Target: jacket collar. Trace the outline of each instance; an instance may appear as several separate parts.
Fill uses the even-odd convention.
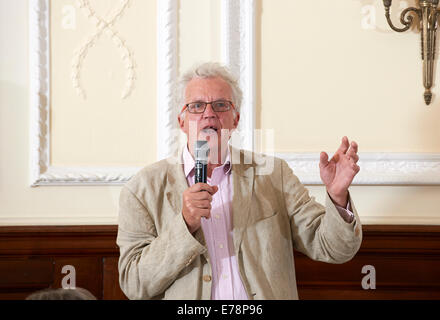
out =
[[[232,173],[233,189],[232,211],[233,217],[232,216],[233,226],[234,245],[236,256],[238,257],[239,250],[242,239],[243,233],[248,224],[252,198],[253,194],[253,189],[255,169],[255,163],[253,163],[252,154],[251,152],[231,148]]]

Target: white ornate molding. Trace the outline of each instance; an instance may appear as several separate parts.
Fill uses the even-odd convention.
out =
[[[49,185],[53,186],[74,185],[119,185],[126,182],[142,168],[138,167],[89,167],[91,168],[83,167],[60,167],[50,166],[45,172],[41,173],[37,181],[32,186],[40,186]]]
[[[157,92],[157,140],[156,147],[158,160],[164,159],[174,154],[174,149],[177,145],[177,139],[178,135],[177,112],[175,102],[175,91],[178,74],[178,0],[161,0],[157,2],[157,65],[158,69],[157,80],[158,87]]]
[[[29,0],[30,90],[30,178],[30,186],[55,185],[99,185],[122,184],[129,180],[140,168],[126,167],[109,168],[105,167],[55,167],[50,164],[50,48],[50,0]],[[158,96],[161,97],[158,104],[158,125],[161,129],[158,135],[158,146],[165,146],[158,151],[160,155],[166,155],[171,145],[172,137],[169,129],[172,128],[173,115],[172,104],[173,87],[177,72],[177,0],[159,0],[158,5],[158,48]]]
[[[221,28],[222,48],[222,62],[227,65],[238,79],[243,93],[243,100],[240,115],[240,121],[238,129],[241,139],[241,147],[248,150],[254,150],[254,141],[256,94],[256,67],[255,20],[256,0],[222,0],[222,24]]]
[[[385,215],[380,216],[374,215],[373,216],[367,215],[362,215],[361,219],[362,221],[362,225],[369,225],[373,224],[378,225],[440,225],[440,217],[436,216],[425,216],[417,214],[410,216],[399,216],[391,215],[383,216]]]
[[[393,153],[360,153],[359,165],[361,170],[353,181],[353,185],[440,185],[440,154]],[[319,173],[319,153],[279,153],[275,155],[287,161],[287,162],[299,179],[305,184],[315,185],[322,184]]]
[[[95,26],[96,30],[81,47],[79,50],[76,50],[75,55],[73,59],[71,75],[73,85],[78,95],[84,99],[87,97],[84,89],[81,84],[81,71],[83,63],[90,49],[94,47],[103,34],[106,34],[113,42],[120,53],[121,59],[127,72],[126,81],[121,97],[122,99],[126,99],[131,93],[134,87],[135,75],[135,65],[133,57],[133,54],[125,43],[125,41],[114,28],[115,22],[121,18],[124,13],[128,8],[130,4],[130,0],[121,0],[118,6],[109,17],[103,18],[98,15],[92,7],[88,0],[76,0],[78,8],[82,10],[86,18]]]
[[[49,133],[50,97],[50,84],[49,79],[50,75],[49,44],[49,0],[29,0],[29,39],[30,51],[29,55],[30,79],[29,99],[30,103],[30,141],[31,145],[30,160],[30,177],[32,186],[37,185],[41,175],[49,169],[50,153],[49,147],[50,141]]]

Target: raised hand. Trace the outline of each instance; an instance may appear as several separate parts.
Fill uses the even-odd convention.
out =
[[[326,186],[328,194],[337,205],[344,207],[347,205],[348,197],[348,189],[355,176],[360,170],[360,168],[357,164],[359,157],[357,154],[358,150],[358,144],[352,140],[351,145],[347,137],[343,137],[340,146],[332,158],[328,161],[328,154],[324,152],[321,152],[319,165],[320,169],[320,175],[323,182]]]

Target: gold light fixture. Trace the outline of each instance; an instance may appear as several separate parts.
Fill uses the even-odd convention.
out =
[[[390,16],[390,7],[392,3],[392,0],[383,0],[385,8],[385,15],[390,26],[394,31],[401,32],[407,31],[411,26],[413,22],[413,15],[419,18],[421,34],[421,48],[423,64],[423,81],[425,89],[424,98],[426,105],[430,105],[432,98],[431,88],[433,81],[433,75],[435,55],[436,35],[438,17],[440,12],[437,8],[439,0],[419,0],[419,8],[410,7],[402,11],[400,18],[400,22],[405,26],[402,28],[398,28],[393,25]]]

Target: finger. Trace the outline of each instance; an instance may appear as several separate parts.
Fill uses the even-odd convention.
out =
[[[210,202],[212,201],[212,197],[210,193],[206,191],[200,191],[196,193],[192,193],[189,197],[190,200],[206,200]]]
[[[347,151],[349,147],[349,141],[347,137],[345,135],[342,139],[341,144],[336,153],[340,153],[345,154]]]
[[[203,190],[207,191],[211,189],[211,186],[205,183],[199,182],[190,187],[190,191],[193,192],[199,192]]]
[[[198,208],[194,206],[191,206],[189,210],[189,214],[192,219],[201,219],[199,218],[203,216],[207,216],[210,214],[210,210],[212,209],[204,208]]]
[[[352,170],[356,173],[358,173],[360,170],[360,168],[357,164],[353,163],[351,165]]]
[[[190,190],[192,193],[199,192],[203,190],[208,192],[212,195],[216,193],[218,189],[218,187],[216,186],[211,186],[205,183],[202,183],[201,182],[194,184],[190,189]]]
[[[350,148],[348,152],[346,153],[352,157],[356,154],[357,154],[358,150],[358,146],[356,142],[354,141],[352,141],[350,145]]]
[[[347,153],[344,157],[349,160],[349,161],[353,163],[357,163],[359,159],[359,156],[356,154],[349,154],[347,151]]]
[[[358,144],[354,141],[351,142],[351,147],[354,151],[354,153],[357,153],[358,151]]]
[[[204,217],[208,219],[210,218],[210,214],[211,210],[209,209],[198,209],[197,214],[199,218]]]
[[[193,199],[192,204],[195,208],[204,209],[211,209],[211,202],[208,200],[194,200]]]
[[[329,156],[328,155],[326,152],[321,152],[320,157],[320,161],[319,163],[320,167],[325,167],[327,166],[329,162],[328,161]]]
[[[338,153],[335,153],[331,159],[330,158],[329,162],[333,162],[337,163],[338,162],[340,157]]]
[[[352,155],[354,156],[350,156],[350,159],[355,163],[357,163],[359,160],[359,156],[356,154]]]

